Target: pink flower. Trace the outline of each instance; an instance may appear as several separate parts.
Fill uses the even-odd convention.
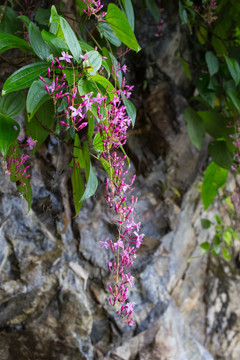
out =
[[[37,141],[32,139],[33,138],[29,137],[28,138],[26,141],[26,142],[30,149],[31,151],[36,145]]]
[[[59,60],[64,60],[69,63],[71,63],[71,60],[69,59],[74,58],[72,56],[68,54],[68,52],[65,53],[64,50],[62,53],[61,51],[62,57],[59,57]]]

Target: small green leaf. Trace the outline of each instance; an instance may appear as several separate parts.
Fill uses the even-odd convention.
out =
[[[218,72],[219,66],[218,60],[216,56],[210,51],[208,51],[207,53],[206,51],[205,57],[208,68],[211,77],[212,76]]]
[[[124,99],[123,102],[126,107],[127,114],[128,114],[131,120],[132,127],[134,127],[136,118],[136,108],[132,102],[128,99]]]
[[[118,38],[114,33],[114,32],[108,24],[103,22],[99,22],[97,26],[97,28],[101,36],[101,37],[105,37],[106,39],[110,41],[110,43],[117,47],[121,46],[121,42]]]
[[[218,224],[220,225],[222,222],[221,218],[217,215],[216,214],[215,218]]]
[[[19,92],[15,92],[5,95],[6,96],[0,98],[0,113],[6,116],[13,118],[20,114],[23,110],[25,106],[25,96],[24,91],[17,91]]]
[[[181,57],[181,62],[185,73],[188,79],[191,79],[191,74],[188,63],[182,58]]]
[[[17,32],[22,30],[20,21],[18,19],[18,15],[11,7],[5,6],[0,6],[1,21],[0,22],[0,31],[1,33],[5,33],[16,34]]]
[[[110,3],[108,6],[107,14],[106,16],[106,20],[107,24],[111,27],[117,37],[126,45],[131,49],[137,52],[141,50],[141,49],[132,30],[126,17],[120,9],[114,4]]]
[[[146,0],[146,5],[149,10],[151,14],[158,23],[160,19],[160,12],[159,8],[154,0]]]
[[[221,241],[220,240],[219,234],[216,234],[213,241],[213,249],[216,255],[218,255],[220,252]]]
[[[201,224],[203,229],[207,229],[211,227],[212,223],[210,220],[203,218],[201,220]]]
[[[226,247],[222,250],[222,254],[226,260],[230,261],[231,259],[231,255],[228,249]]]
[[[200,246],[203,250],[208,251],[210,249],[210,245],[209,242],[206,241],[206,242],[201,243]]]
[[[184,112],[184,117],[187,123],[187,128],[188,134],[193,145],[199,150],[201,149],[204,140],[205,128],[204,124],[201,117],[198,114],[198,113],[191,108],[187,108]]]
[[[184,25],[188,23],[188,17],[187,12],[181,2],[179,0],[179,14],[181,21],[182,25]]]
[[[5,33],[0,33],[0,53],[2,53],[7,50],[14,48],[17,48],[23,51],[33,51],[33,50],[30,44],[29,44],[24,40],[14,35]]]
[[[226,169],[224,169],[216,164],[215,162],[211,162],[206,171],[204,177],[202,187],[202,199],[205,211],[209,206],[210,206],[217,194],[218,189],[223,185],[225,184],[227,178],[228,172]]]
[[[238,61],[236,59],[225,56],[226,63],[229,71],[237,87],[238,83],[239,85],[240,77],[240,67]]]
[[[15,91],[29,87],[32,83],[34,81],[38,79],[39,75],[44,76],[46,75],[48,67],[49,67],[49,63],[45,62],[37,62],[39,63],[34,63],[23,67],[18,70],[11,75],[10,76],[5,82],[3,86],[2,95]]]
[[[0,114],[0,154],[1,152],[3,156],[5,156],[7,152],[9,147],[17,138],[20,131],[20,127],[18,123],[14,120],[13,119],[2,114]]]
[[[33,49],[36,54],[40,59],[44,60],[48,60],[50,56],[50,52],[48,47],[44,40],[43,39],[40,31],[35,24],[31,22],[29,26],[29,30],[28,31],[29,35],[29,39]]]
[[[39,79],[33,82],[28,92],[26,103],[26,107],[28,115],[28,121],[32,120],[31,119],[42,104],[50,99],[50,98],[44,87],[45,86],[44,82]]]
[[[69,48],[73,56],[77,63],[79,63],[81,60],[80,56],[81,54],[81,48],[77,38],[75,34],[70,26],[66,20],[62,17],[60,17],[60,24],[64,37]]]
[[[232,236],[230,232],[228,231],[224,231],[223,236],[224,241],[230,246],[232,245]]]

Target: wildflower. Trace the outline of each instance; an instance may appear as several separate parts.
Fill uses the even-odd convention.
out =
[[[65,53],[64,50],[62,53],[61,51],[62,57],[59,57],[59,60],[64,60],[69,63],[71,63],[71,58],[74,58],[72,56],[68,54],[68,52]]]
[[[30,149],[31,151],[36,145],[37,141],[32,139],[33,138],[29,137],[28,138],[26,141],[26,142]]]

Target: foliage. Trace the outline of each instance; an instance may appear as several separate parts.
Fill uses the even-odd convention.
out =
[[[204,0],[201,5],[196,6],[194,2],[189,0],[180,0],[179,5],[179,13],[182,25],[186,27],[190,33],[198,57],[193,58],[194,63],[190,64],[183,58],[183,64],[187,77],[191,78],[193,71],[196,78],[196,88],[195,95],[191,100],[191,107],[185,110],[185,117],[190,138],[195,147],[200,150],[204,142],[204,135],[209,134],[212,139],[207,148],[212,161],[205,173],[202,191],[202,197],[205,209],[211,204],[217,193],[218,188],[224,185],[227,179],[227,170],[239,172],[239,125],[238,121],[240,109],[240,103],[239,99],[240,93],[239,38],[238,21],[240,13],[240,6],[239,2],[223,0],[215,1]]]

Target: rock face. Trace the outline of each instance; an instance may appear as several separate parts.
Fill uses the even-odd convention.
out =
[[[99,176],[100,184],[96,195],[85,203],[79,215],[75,218],[71,199],[70,172],[68,165],[70,157],[69,150],[51,136],[32,161],[33,206],[28,215],[26,204],[1,168],[0,179],[0,360],[7,360],[218,360],[240,360],[239,312],[238,295],[240,290],[239,261],[227,263],[220,258],[214,259],[207,255],[201,256],[200,243],[213,238],[214,230],[204,230],[201,225],[201,217],[213,220],[219,212],[224,219],[223,205],[216,200],[207,212],[203,212],[199,189],[202,168],[206,161],[206,145],[200,153],[190,144],[183,119],[183,110],[188,104],[181,91],[186,88],[187,81],[176,57],[179,41],[186,41],[175,16],[171,17],[166,29],[166,39],[149,41],[142,33],[143,48],[146,43],[141,65],[147,69],[148,90],[141,91],[141,81],[137,82],[139,110],[136,128],[129,133],[127,150],[133,160],[132,166],[138,174],[135,186],[135,193],[139,198],[136,213],[143,226],[142,231],[146,236],[143,246],[139,249],[134,268],[135,285],[130,295],[131,301],[135,302],[135,324],[132,328],[124,327],[107,303],[107,287],[109,275],[107,269],[108,253],[100,249],[99,242],[115,231],[103,197],[104,173],[95,163],[95,169]],[[153,51],[157,60],[149,65]],[[152,33],[147,35],[153,40]],[[136,75],[138,67],[135,63]]]

